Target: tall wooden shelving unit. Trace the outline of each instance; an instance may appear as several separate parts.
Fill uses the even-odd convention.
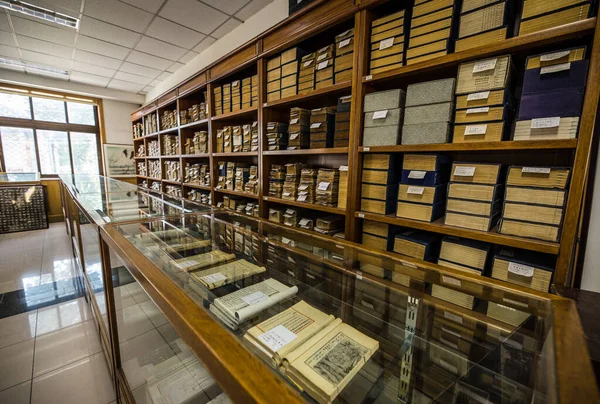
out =
[[[160,160],[178,158],[182,166],[189,160],[208,161],[211,168],[211,187],[178,183],[185,194],[188,188],[196,188],[211,193],[212,204],[216,205],[224,195],[240,196],[259,203],[260,218],[268,218],[269,207],[288,207],[305,208],[324,215],[336,214],[345,216],[347,241],[360,242],[361,221],[366,219],[399,226],[424,230],[444,235],[451,235],[555,255],[558,259],[553,283],[569,285],[573,279],[572,266],[578,241],[590,161],[595,156],[591,150],[600,89],[600,31],[596,17],[523,36],[511,38],[497,44],[451,54],[371,76],[368,71],[370,25],[371,21],[405,5],[379,0],[318,0],[208,67],[189,80],[132,113],[132,121],[137,122],[174,105],[180,110],[201,99],[202,92],[206,90],[210,113],[207,120],[189,124],[134,140],[134,146],[169,132],[178,133],[182,147],[186,133],[206,129],[209,134],[209,151],[202,155],[162,156]],[[455,77],[460,63],[507,54],[512,54],[516,66],[524,66],[525,56],[546,51],[558,50],[575,45],[586,44],[591,60],[578,139],[547,141],[508,141],[480,143],[362,147],[363,99],[365,94],[392,88],[405,88],[408,84],[440,78]],[[499,162],[505,165],[518,164],[559,165],[573,167],[560,243],[554,243],[490,232],[484,232],[445,226],[442,219],[432,223],[374,214],[360,211],[360,184],[362,160],[365,153],[443,153],[458,161]],[[328,40],[332,44],[334,35],[354,26],[354,66],[352,80],[314,91],[305,95],[298,95],[266,103],[266,63],[269,58],[295,45],[314,51]],[[334,104],[339,96],[352,95],[349,148],[340,148],[267,151],[265,145],[266,123],[270,121],[288,121],[290,107],[316,108]],[[348,197],[346,208],[327,207],[268,197],[270,164],[283,164],[293,161],[306,162],[315,166],[337,168],[341,165],[349,165]],[[215,116],[211,86],[241,78],[242,71],[259,75],[259,103],[249,109]],[[257,195],[215,189],[217,178],[217,163],[221,160],[257,163],[260,181]],[[246,153],[214,153],[216,130],[224,125],[250,123],[255,120],[259,121],[259,151]],[[138,175],[138,184],[144,180],[153,181]],[[150,160],[146,157],[135,160]]]

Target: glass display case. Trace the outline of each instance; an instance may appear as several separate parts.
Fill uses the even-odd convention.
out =
[[[396,254],[375,251],[341,240],[337,242],[274,223],[222,210],[107,224],[100,229],[104,257],[104,271],[111,271],[116,257],[127,282],[105,277],[119,401],[126,403],[180,403],[230,400],[234,402],[447,403],[541,403],[598,401],[598,391],[576,310],[569,300],[454,269],[416,261]]]
[[[0,234],[45,229],[49,226],[47,201],[45,188],[41,182],[39,173],[6,173],[2,172],[0,175]]]

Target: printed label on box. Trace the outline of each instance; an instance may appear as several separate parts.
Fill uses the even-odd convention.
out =
[[[543,62],[553,61],[564,57],[570,55],[571,51],[570,50],[566,50],[566,51],[555,52],[546,54],[540,56],[540,61]]]
[[[572,63],[568,62],[566,63],[565,63],[549,66],[542,67],[540,70],[540,75],[548,74],[553,73],[570,70],[571,64]]]
[[[390,38],[380,41],[379,48],[379,50],[383,50],[392,47],[394,43],[394,37],[393,37],[391,38]]]
[[[474,64],[472,73],[478,73],[495,69],[497,62],[497,58],[493,59],[491,59],[478,62]]]
[[[408,175],[408,178],[411,179],[422,179],[425,177],[426,173],[426,171],[419,171],[411,170]]]
[[[490,109],[489,107],[481,107],[479,108],[471,108],[467,109],[466,114],[471,114],[484,113],[488,113]]]
[[[465,132],[464,134],[465,136],[474,135],[478,135],[485,134],[487,130],[487,124],[482,124],[484,125],[469,125],[465,128]]]
[[[523,167],[522,169],[522,173],[544,174],[550,174],[551,170],[551,168],[547,167]]]
[[[423,195],[424,191],[424,189],[426,188],[422,187],[409,186],[407,192],[409,194]]]
[[[551,128],[558,127],[560,124],[560,117],[551,117],[547,118],[542,118],[532,119],[531,124],[531,128],[534,129]]]
[[[474,176],[475,171],[476,167],[457,166],[454,171],[454,175],[457,176],[463,176],[470,177]]]
[[[378,111],[374,112],[373,119],[373,120],[377,119],[381,119],[386,118],[388,111],[389,110],[381,110],[383,111]]]
[[[488,99],[490,94],[490,91],[484,91],[486,92],[481,92],[469,94],[467,97],[467,101],[473,101],[485,99]]]
[[[522,264],[513,262],[509,262],[508,269],[509,272],[526,277],[533,277],[535,268],[531,266],[529,266]]]

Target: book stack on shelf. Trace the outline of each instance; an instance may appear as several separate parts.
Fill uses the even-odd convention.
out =
[[[583,97],[585,92],[589,60],[584,59],[586,49],[582,47],[558,52],[528,57],[523,82],[522,93],[515,131],[514,140],[543,140],[576,138],[583,104]]]
[[[230,128],[231,127],[227,127],[219,129],[218,128],[216,135],[215,152],[217,153],[221,153],[224,151],[225,145],[224,147],[226,129]],[[227,136],[230,138],[230,134]]]
[[[337,207],[342,209],[346,209],[346,207],[348,192],[349,169],[347,165],[343,165],[338,168],[339,172],[339,179],[338,198]]]
[[[182,191],[180,186],[170,185],[166,184],[168,185],[165,185],[165,194],[172,196],[178,197],[182,197]]]
[[[194,189],[190,189],[187,193],[187,198],[193,201],[199,202],[204,204],[211,205],[211,196],[210,192],[202,191]]]
[[[301,163],[289,163],[285,165],[285,180],[283,184],[283,191],[281,195],[281,199],[291,200],[293,201],[297,199],[298,195],[298,187],[300,182],[300,178],[301,172],[305,165]]]
[[[258,194],[258,166],[251,165],[249,171],[249,175],[248,180],[244,183],[243,188],[243,192],[245,192],[253,194]]]
[[[190,108],[186,109],[180,111],[180,125],[184,125],[202,120],[207,120],[208,116],[207,102],[200,102],[202,103],[192,105]],[[206,91],[203,92],[204,99],[207,99],[207,95]]]
[[[406,98],[406,105],[401,144],[433,144],[448,143],[454,107],[453,101],[455,86],[455,78],[450,78],[412,84],[407,87]]]
[[[405,10],[400,11],[392,14],[375,20],[371,23],[370,52],[370,59],[369,70],[370,74],[374,74],[394,69],[404,65],[404,51],[405,37],[404,22]]]
[[[242,95],[241,84],[240,80],[236,80],[231,83],[231,112],[235,112],[241,110],[242,108]]]
[[[364,220],[362,224],[362,244],[367,247],[385,251],[389,250],[390,225],[383,223],[376,222],[367,220]]]
[[[184,146],[184,154],[189,155],[199,154],[204,153],[208,153],[208,131],[199,131],[194,133],[193,137],[186,139]]]
[[[317,169],[311,168],[304,168],[301,170],[300,183],[298,186],[298,194],[297,201],[300,202],[310,203],[314,203],[315,197],[315,191],[317,176]]]
[[[367,212],[375,213],[384,215],[393,213],[396,207],[396,200],[398,193],[398,183],[401,176],[398,169],[399,163],[395,154],[366,154],[363,159],[363,163],[361,193],[361,210]]]
[[[406,65],[428,60],[453,52],[453,36],[454,21],[459,10],[455,0],[433,0],[431,1],[419,1],[413,8],[412,12],[410,36],[406,58]]]
[[[132,125],[133,138],[135,139],[142,138],[144,135],[144,125],[141,123],[143,122],[137,122]]]
[[[406,256],[426,261],[434,262],[439,252],[439,236],[431,233],[409,229],[398,232],[394,235],[392,249],[396,253]]]
[[[252,124],[250,133],[251,133],[250,151],[254,152],[258,151],[259,136],[258,127],[258,121],[254,121]]]
[[[331,44],[320,49],[316,52],[315,67],[315,89],[323,88],[334,84],[334,65],[335,45]]]
[[[145,157],[146,153],[145,147],[143,143],[142,143],[138,145],[135,153],[135,157]]]
[[[578,1],[568,0],[524,0],[520,21],[519,32],[520,36],[574,22],[583,20],[589,17],[593,9],[592,6],[593,0],[582,0]]]
[[[268,214],[268,220],[278,223],[283,223],[283,212],[281,209],[271,208],[270,207]]]
[[[157,140],[152,140],[148,142],[147,143],[147,147],[148,151],[147,155],[150,157],[160,157],[160,148],[159,141]]]
[[[251,170],[256,171],[258,167],[254,166],[237,166],[235,170],[235,180],[234,189],[235,191],[244,192],[245,190],[245,186],[249,180]]]
[[[140,162],[137,162],[137,168],[136,172],[138,176],[141,176],[146,177],[147,175],[147,168],[145,160]]]
[[[339,83],[352,80],[352,78],[354,51],[354,29],[351,28],[335,36],[335,49],[334,72],[334,82]]]
[[[363,138],[362,142],[363,146],[373,146],[394,145],[399,144],[400,136],[400,129],[403,122],[406,93],[400,89],[395,89],[367,94],[364,98],[364,121]]]
[[[214,113],[216,117],[217,116],[223,114],[223,90],[221,86],[214,86],[216,87],[213,87],[214,109]]]
[[[169,111],[170,110],[165,110],[160,118],[160,126],[161,130],[166,130],[177,127],[178,123],[177,114],[177,109]]]
[[[335,116],[335,130],[333,142],[333,147],[348,147],[350,138],[350,122],[351,100],[351,96],[338,97],[338,101]]]
[[[343,216],[333,215],[326,216],[317,218],[314,230],[322,234],[327,235],[333,235],[337,233],[342,232],[344,228],[344,220]]]
[[[558,242],[560,236],[566,198],[566,190],[570,176],[570,169],[558,167],[532,167],[510,166],[506,182],[506,193],[499,233],[538,239],[554,242]]]
[[[555,258],[547,255],[529,251],[528,252],[507,247],[503,247],[500,251],[496,253],[493,259],[491,277],[497,279],[510,283],[526,287],[543,292],[549,291],[555,265]]]
[[[452,197],[447,198],[445,225],[460,227],[487,232],[494,228],[499,219],[502,199],[502,195],[498,192],[501,188],[496,186],[502,182],[504,173],[500,164],[464,163],[454,162],[451,169],[450,190],[457,183],[465,184],[457,190],[453,188]],[[491,202],[482,201],[482,194],[484,190],[494,198]],[[481,187],[465,187],[464,185],[477,185]]]
[[[403,163],[402,178],[398,190],[398,198],[396,216],[421,221],[432,222],[443,216],[447,187],[447,176],[449,161],[445,156],[433,155],[405,154]]]
[[[155,179],[160,179],[161,177],[161,171],[160,160],[149,160],[148,163],[148,177]]]
[[[296,46],[267,61],[267,100],[268,102],[295,95],[298,93],[298,70],[299,62],[306,53],[306,52]]]
[[[161,136],[162,140],[162,155],[179,155],[179,135],[170,135],[166,134]]]
[[[267,131],[266,135],[268,148],[269,151],[278,150],[283,150],[287,149],[288,145],[288,124],[279,122],[268,122],[266,127]]]
[[[151,113],[151,114],[145,116],[144,119],[144,131],[145,135],[148,135],[154,133],[158,131],[157,121],[157,117],[155,113]]]
[[[288,127],[288,145],[287,149],[290,150],[307,149],[310,145],[310,130],[311,110],[296,107],[290,108],[290,119]]]
[[[336,107],[321,107],[323,108],[312,109],[310,115],[310,148],[313,149],[333,147],[333,143],[335,130],[335,119]]]
[[[339,182],[339,171],[336,169],[319,168],[317,176],[317,186],[315,202],[317,205],[330,206],[337,206]]]
[[[283,224],[287,226],[293,227],[297,226],[300,219],[299,215],[298,210],[294,209],[286,209],[286,210],[283,215]]]
[[[207,164],[192,163],[186,162],[185,165],[185,170],[184,183],[196,184],[206,186],[210,186],[210,166]]]
[[[269,177],[269,197],[282,198],[283,186],[286,176],[284,167],[280,165],[272,164],[271,167]]]
[[[169,161],[164,161],[164,169],[165,179],[170,181],[181,182],[181,166],[179,161],[167,160]]]
[[[505,0],[497,2],[483,2],[479,0],[463,0],[462,4],[458,34],[458,38],[456,41],[456,52],[458,52],[477,47],[496,44],[505,40],[512,31],[512,24],[514,20],[513,9],[515,1]]]

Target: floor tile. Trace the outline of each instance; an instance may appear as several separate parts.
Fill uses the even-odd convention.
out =
[[[8,346],[0,349],[0,391],[24,382],[31,379],[32,371],[34,348],[34,340],[31,339],[26,341]]]
[[[145,384],[140,387],[139,387],[132,392],[136,404],[153,404],[147,400],[147,385],[145,382]]]
[[[120,286],[113,289],[116,310],[120,310],[132,306],[136,304],[136,302],[124,286]],[[104,292],[100,292],[95,294],[102,315],[106,315],[106,308],[105,297]]]
[[[116,399],[112,383],[103,353],[99,353],[34,379],[32,390],[32,404],[50,404],[54,403],[69,404],[108,404]]]
[[[93,320],[82,323],[50,333],[37,338],[35,347],[33,376],[36,377],[46,373],[57,369],[102,351],[97,329]]]
[[[44,308],[38,311],[38,321],[36,335],[40,336],[57,330],[75,325],[91,319],[91,314],[84,298],[80,298],[68,302]]]
[[[30,312],[8,317],[0,320],[0,348],[30,339],[35,336],[37,317],[37,311],[35,310]]]
[[[138,304],[139,303],[149,300],[149,297],[140,285],[136,282],[124,286],[131,295],[135,300]]]
[[[157,328],[165,324],[167,324],[168,320],[166,318],[152,300],[147,300],[145,301],[139,304],[139,305],[147,316],[148,316],[150,320],[153,324]]]
[[[0,392],[0,403],[13,404],[30,404],[31,388],[31,380]]]
[[[136,305],[125,308],[116,312],[119,341],[124,342],[151,330],[155,328],[140,306],[136,304]]]
[[[170,346],[172,350],[176,353],[180,360],[184,361],[183,360],[194,355],[194,354],[184,341],[178,335],[175,330],[169,322],[163,326],[157,327],[158,330],[161,335]]]

